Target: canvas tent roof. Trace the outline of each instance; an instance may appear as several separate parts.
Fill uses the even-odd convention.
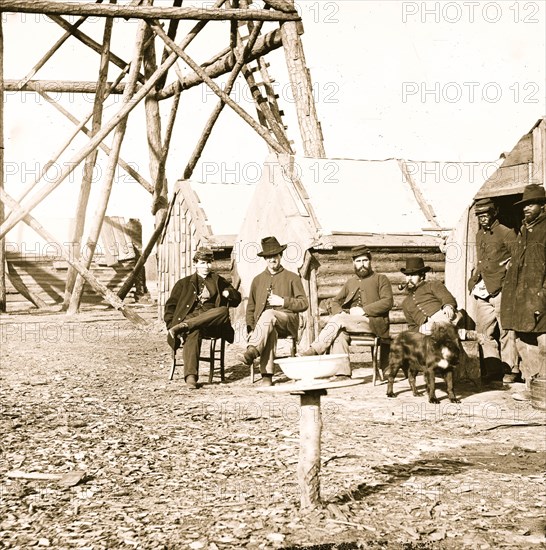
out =
[[[497,163],[483,163],[423,162],[392,159],[381,161],[338,159],[315,159],[296,157],[295,163],[324,233],[351,232],[421,234],[425,231],[453,227],[457,221],[458,213],[468,202],[490,173],[496,169]]]
[[[253,194],[255,185],[243,183],[229,183],[201,182],[190,180],[178,181],[174,191],[182,193],[187,202],[194,207],[193,216],[208,229],[207,232],[213,244],[216,241],[232,245],[235,237],[238,233],[243,218]]]

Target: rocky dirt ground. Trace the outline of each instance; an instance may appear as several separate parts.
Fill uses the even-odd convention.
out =
[[[249,383],[249,371],[236,363],[241,346],[228,347],[227,383],[205,384],[199,391],[187,391],[179,373],[169,382],[170,355],[162,325],[155,322],[150,330],[138,330],[116,311],[93,309],[71,318],[61,314],[13,314],[0,316],[1,373],[0,400],[0,548],[23,549],[34,547],[97,549],[126,548],[158,549],[299,548],[489,549],[545,548],[546,450],[545,413],[510,398],[514,388],[457,387],[462,404],[447,402],[441,381],[438,385],[439,406],[412,396],[405,380],[396,382],[397,399],[387,399],[385,385],[372,386],[370,365],[358,362],[353,375],[364,379],[363,385],[334,390],[321,399],[323,416],[321,490],[324,507],[304,516],[300,511],[297,481],[299,398],[289,394],[264,395]],[[139,313],[154,322],[154,308],[139,307]]]

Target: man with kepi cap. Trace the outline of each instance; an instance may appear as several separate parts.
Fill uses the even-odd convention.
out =
[[[227,280],[212,271],[213,253],[210,248],[200,247],[193,257],[194,273],[177,281],[165,305],[164,320],[168,330],[168,343],[175,351],[183,343],[183,360],[185,381],[189,389],[197,389],[199,360],[202,337],[222,337],[232,344],[234,340],[234,331],[230,322],[229,307],[236,307],[241,301],[241,295]]]
[[[497,219],[498,213],[495,203],[489,197],[475,201],[474,210],[479,226],[476,235],[476,263],[468,282],[468,289],[476,301],[476,331],[482,335],[481,342],[485,377],[500,377],[506,383],[517,382],[519,371],[514,332],[503,327],[500,320],[502,294],[502,288],[506,273],[507,265],[516,236],[513,230],[501,224]],[[499,340],[494,339],[498,327]]]
[[[528,386],[534,375],[546,375],[546,213],[545,209],[546,195],[544,186],[531,183],[524,188],[522,200],[514,204],[523,208],[523,223],[512,250],[512,256],[508,266],[503,288],[503,297],[501,305],[501,320],[503,328],[515,330],[517,350],[521,358],[521,373]]]
[[[348,354],[351,337],[351,332],[367,332],[383,338],[389,338],[389,312],[394,305],[392,289],[389,279],[385,275],[374,272],[371,265],[372,259],[371,251],[365,246],[358,246],[351,250],[353,265],[355,274],[345,282],[338,294],[328,302],[327,306],[331,317],[314,342],[300,355],[304,356],[321,355],[329,350],[333,354]],[[347,378],[351,376],[351,368],[350,365],[337,373],[338,377]]]

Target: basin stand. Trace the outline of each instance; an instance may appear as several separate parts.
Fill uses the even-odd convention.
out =
[[[322,423],[320,398],[328,392],[324,389],[302,391],[300,395],[300,445],[299,460],[297,469],[298,483],[300,488],[301,502],[301,510],[307,512],[321,506],[320,494],[321,438]]]

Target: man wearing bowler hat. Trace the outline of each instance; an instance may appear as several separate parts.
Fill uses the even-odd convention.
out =
[[[476,263],[468,282],[468,289],[475,298],[477,311],[476,330],[484,336],[481,344],[484,361],[485,376],[504,375],[503,382],[508,383],[516,382],[519,374],[517,353],[515,347],[515,332],[504,329],[500,321],[500,314],[502,294],[502,288],[506,273],[506,267],[511,255],[511,248],[516,238],[515,232],[499,223],[497,218],[498,212],[495,204],[490,198],[484,198],[477,201],[473,207],[479,226],[476,236]],[[499,342],[494,336],[498,326]]]
[[[284,338],[290,336],[298,338],[299,318],[298,313],[308,309],[308,301],[300,277],[296,274],[285,269],[281,264],[282,253],[287,248],[287,244],[281,245],[275,237],[271,236],[261,239],[262,251],[257,254],[266,261],[266,269],[254,278],[251,284],[246,311],[246,322],[249,335],[247,350],[242,357],[243,363],[250,366],[259,356],[262,379],[257,384],[267,386],[272,386],[274,354],[278,338]]]
[[[354,272],[354,276],[347,280],[336,296],[328,302],[328,309],[332,315],[314,342],[300,355],[305,356],[320,355],[329,350],[334,354],[340,353],[349,354],[350,332],[370,332],[382,338],[389,338],[389,312],[393,306],[393,299],[392,288],[389,280],[385,275],[375,273],[371,267],[372,258],[371,251],[365,246],[358,246],[351,250]],[[338,377],[351,377],[351,369],[349,364],[346,369],[336,373]]]
[[[430,335],[434,323],[451,323],[455,326],[462,317],[457,310],[457,304],[455,299],[442,282],[434,280],[426,281],[426,273],[432,269],[425,265],[423,259],[419,257],[411,257],[406,260],[406,267],[399,270],[406,276],[406,288],[408,295],[402,303],[402,307],[408,326],[408,330]]]
[[[531,184],[525,187],[522,200],[514,204],[523,208],[523,221],[520,231],[512,248],[512,255],[508,267],[503,288],[503,299],[501,305],[501,320],[503,328],[514,330],[516,335],[516,346],[521,359],[521,373],[528,385],[532,377],[539,374],[546,375],[546,214],[545,210],[546,194],[543,185]]]
[[[231,325],[228,308],[238,306],[242,297],[226,279],[211,271],[213,256],[212,250],[201,246],[196,252],[193,259],[195,273],[176,282],[165,305],[164,320],[168,330],[168,343],[175,351],[183,343],[183,358],[185,382],[189,389],[197,389],[200,348],[203,336],[222,337],[232,344],[234,340],[234,331]]]

